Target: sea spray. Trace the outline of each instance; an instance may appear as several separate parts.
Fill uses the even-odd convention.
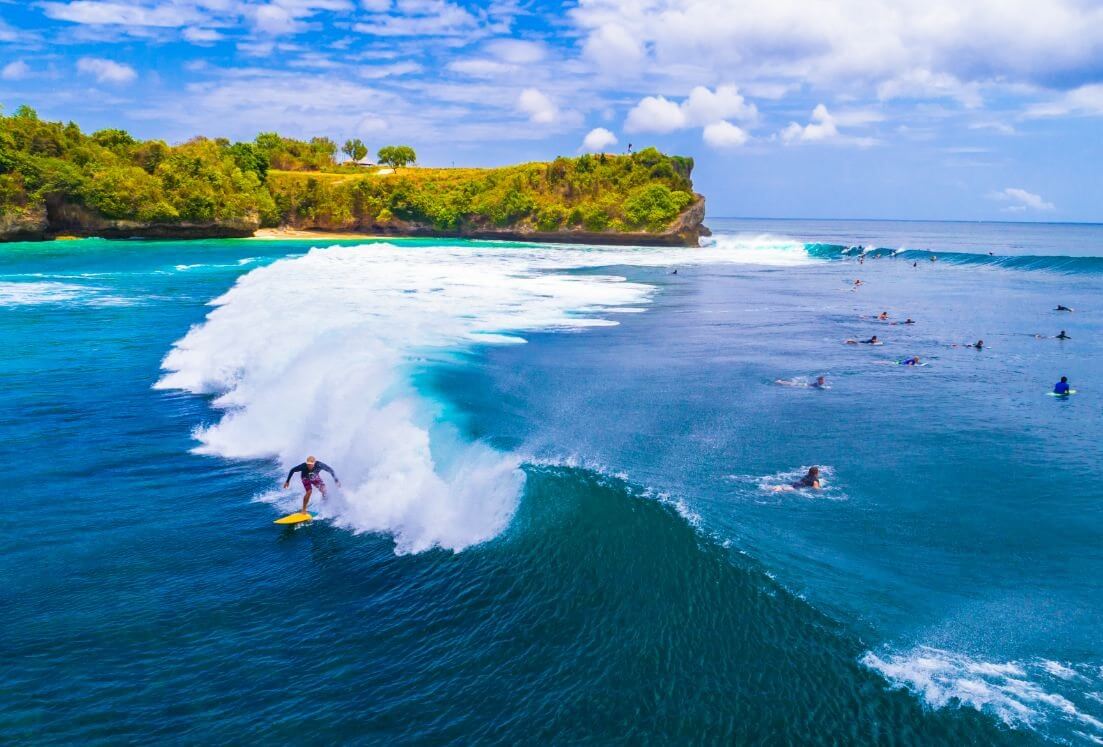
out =
[[[309,452],[333,465],[343,480],[343,490],[319,510],[352,530],[388,532],[401,553],[437,547],[458,550],[494,537],[509,523],[524,481],[518,458],[463,439],[456,430],[434,422],[435,405],[410,383],[415,368],[427,359],[477,345],[519,343],[525,331],[615,325],[608,312],[635,310],[648,302],[655,288],[611,274],[567,274],[561,269],[750,261],[795,263],[796,243],[761,237],[751,242],[715,242],[704,249],[560,247],[498,243],[399,247],[389,243],[321,248],[253,270],[217,300],[207,319],[178,341],[162,363],[165,374],[156,387],[217,395],[212,404],[224,413],[217,423],[196,429],[197,452],[233,459],[275,458],[282,464],[299,463]]]

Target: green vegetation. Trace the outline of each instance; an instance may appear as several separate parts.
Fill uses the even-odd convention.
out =
[[[690,179],[692,159],[665,156],[651,147],[631,156],[587,155],[492,169],[444,169],[416,168],[390,175],[307,174],[272,170],[267,181],[281,215],[292,225],[335,229],[357,226],[384,226],[401,222],[417,224],[440,230],[511,228],[549,232],[577,229],[589,231],[664,231],[695,198]]]
[[[158,226],[185,224],[288,225],[302,228],[458,232],[506,230],[519,231],[663,232],[696,200],[690,179],[692,159],[665,156],[652,147],[628,156],[592,155],[492,169],[408,168],[417,158],[410,146],[388,146],[379,150],[379,161],[394,168],[394,172],[336,165],[337,144],[325,137],[302,141],[264,132],[249,143],[199,137],[174,147],[157,140],[139,141],[124,131],[110,128],[85,135],[77,125],[42,121],[30,108],[22,107],[10,116],[0,116],[0,218],[11,224],[13,218],[64,212],[67,221],[123,220]],[[368,149],[360,139],[349,139],[341,150],[353,160],[363,159]]]
[[[342,152],[346,154],[352,161],[359,161],[367,155],[368,149],[360,139],[354,138],[346,141],[342,148]]]
[[[380,164],[390,166],[396,169],[403,167],[416,162],[416,154],[413,148],[406,146],[385,146],[378,151],[377,158]]]
[[[156,223],[208,223],[220,221],[278,222],[275,205],[264,183],[269,163],[263,151],[248,144],[231,145],[227,142],[198,138],[174,147],[160,141],[138,141],[122,130],[108,129],[85,135],[76,125],[42,121],[30,107],[20,107],[12,116],[0,117],[0,214],[7,216],[39,211],[50,201],[82,206],[101,218]]]

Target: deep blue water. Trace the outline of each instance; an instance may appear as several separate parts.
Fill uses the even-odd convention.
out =
[[[704,249],[555,248],[461,241],[337,242],[63,242],[0,246],[0,437],[11,460],[0,630],[0,732],[13,742],[555,742],[980,744],[1103,740],[1103,475],[1099,446],[1103,430],[1103,226],[713,220],[716,239]],[[278,490],[288,467],[314,452],[343,477],[313,524],[287,529],[271,524],[301,493]],[[823,493],[769,491],[814,463],[828,475]],[[1067,400],[1046,396],[1061,374],[1079,391]],[[825,374],[829,390],[778,385]],[[912,354],[930,364],[916,369],[894,364]],[[875,334],[881,347],[843,344]]]

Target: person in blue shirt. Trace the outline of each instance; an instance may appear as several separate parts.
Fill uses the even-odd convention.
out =
[[[1053,393],[1059,395],[1068,395],[1070,391],[1070,386],[1066,376],[1062,376],[1059,382],[1054,386]]]

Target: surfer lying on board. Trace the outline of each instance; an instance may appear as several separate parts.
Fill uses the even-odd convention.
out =
[[[786,485],[775,486],[771,489],[775,492],[785,492],[810,488],[818,490],[823,488],[820,479],[820,471],[818,466],[812,466],[800,480]]]
[[[314,456],[308,456],[305,462],[292,468],[289,472],[283,487],[287,489],[290,485],[291,478],[297,472],[301,472],[301,480],[305,493],[303,497],[302,510],[305,514],[311,496],[313,487],[318,487],[323,499],[326,497],[326,487],[320,473],[323,471],[328,472],[334,478],[335,484],[339,487],[340,483],[333,470],[326,464],[317,460]]]

